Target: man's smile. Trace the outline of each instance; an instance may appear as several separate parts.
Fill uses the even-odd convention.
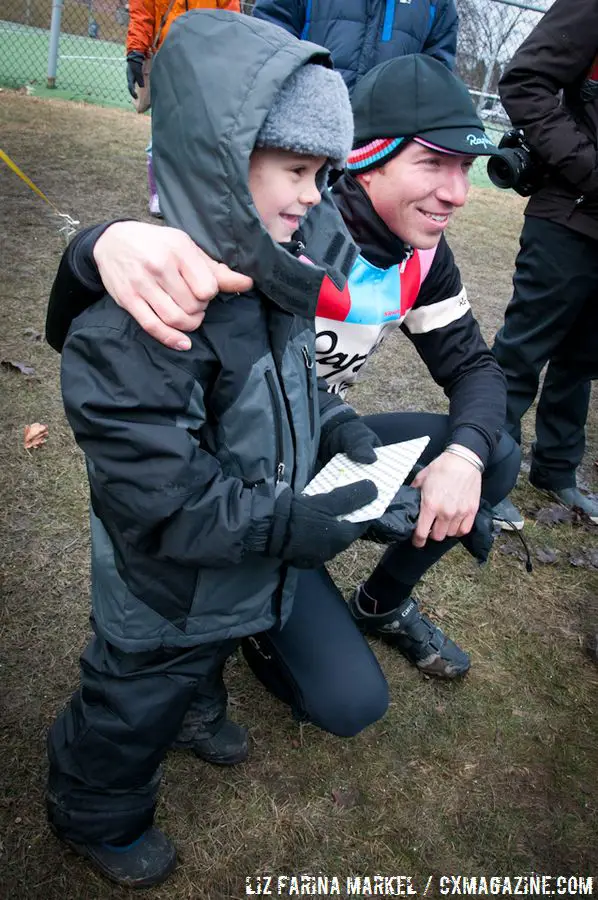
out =
[[[425,216],[429,219],[439,224],[447,224],[452,213],[448,212],[442,213],[435,213],[420,209],[419,211]]]

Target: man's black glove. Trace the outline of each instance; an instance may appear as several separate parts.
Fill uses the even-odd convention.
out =
[[[344,550],[362,535],[370,522],[354,523],[336,518],[365,506],[377,497],[377,489],[372,481],[363,480],[353,484],[337,488],[326,494],[307,496],[294,494],[289,490],[285,490],[276,501],[267,555],[285,560],[299,568],[317,568]]]
[[[381,442],[377,435],[361,420],[351,407],[346,405],[346,409],[339,413],[322,426],[318,456],[323,466],[338,453],[345,453],[353,462],[370,464],[376,461],[375,448],[380,446]]]
[[[127,81],[129,93],[133,98],[137,98],[136,86],[144,87],[144,78],[142,70],[143,64],[145,57],[143,53],[139,51],[130,51],[127,55]]]
[[[364,539],[383,544],[390,544],[410,539],[416,527],[420,509],[420,490],[404,485],[399,490],[383,515],[379,518],[369,523],[367,530],[363,535]]]

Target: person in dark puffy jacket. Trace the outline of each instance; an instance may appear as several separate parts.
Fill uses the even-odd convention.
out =
[[[301,493],[316,471],[340,448],[360,463],[374,462],[378,438],[316,375],[313,317],[323,280],[336,269],[305,258],[295,235],[307,210],[318,204],[330,164],[342,165],[351,147],[353,127],[348,91],[325,49],[276,34],[273,26],[228,12],[195,10],[177,19],[154,65],[154,153],[165,218],[226,262],[250,272],[256,286],[246,295],[221,294],[214,300],[185,360],[146,335],[108,294],[74,320],[63,349],[61,382],[66,414],[86,458],[91,500],[93,636],[81,658],[81,686],[50,728],[47,806],[50,822],[57,836],[114,882],[136,887],[160,883],[175,867],[175,847],[153,823],[162,760],[172,743],[207,761],[226,766],[246,759],[247,731],[227,720],[223,666],[241,638],[285,625],[299,596],[300,569],[316,569],[359,537],[369,524],[342,518],[376,499],[376,485],[365,479],[313,497]],[[357,633],[357,667],[366,691],[378,689],[357,731],[386,712],[387,694],[384,678],[368,646]],[[353,245],[337,228],[337,252],[353,259]],[[359,698],[348,694],[345,701],[361,715]],[[212,49],[228,45],[230,58]],[[245,96],[238,86],[244,81],[252,86]],[[332,602],[343,603],[331,584]]]
[[[457,42],[458,18],[454,0],[345,0],[256,0],[253,15],[279,25],[296,36],[323,45],[330,50],[336,68],[340,70],[350,91],[363,75],[376,65],[394,57],[417,53],[424,53],[434,57],[451,69],[454,65]]]

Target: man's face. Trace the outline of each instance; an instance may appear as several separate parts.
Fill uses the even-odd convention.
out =
[[[327,158],[303,155],[280,149],[258,148],[251,155],[249,171],[249,186],[255,207],[268,233],[276,242],[288,242],[298,228],[304,215],[315,205],[319,203],[321,198],[316,182],[316,175],[325,163]]]
[[[454,155],[438,152],[412,141],[396,156],[385,165],[358,176],[358,180],[366,191],[378,216],[383,220],[389,229],[406,243],[418,249],[430,249],[437,245],[455,210],[464,205],[469,188],[469,172],[474,159],[467,155]]]

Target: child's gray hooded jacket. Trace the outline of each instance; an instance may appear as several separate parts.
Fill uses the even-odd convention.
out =
[[[315,376],[313,318],[325,272],[342,284],[344,276],[333,267],[337,259],[346,275],[355,254],[334,212],[328,234],[324,225],[321,248],[328,268],[303,262],[269,238],[253,206],[247,185],[249,159],[256,135],[283,81],[306,62],[330,63],[324,49],[294,39],[272,25],[221,11],[195,11],[178,18],[156,58],[152,74],[154,156],[162,208],[168,225],[182,228],[212,256],[253,277],[259,289],[243,295],[221,295],[212,301],[188,352],[171,351],[152,339],[107,296],[84,312],[72,324],[62,355],[62,387],[67,417],[86,456],[91,490],[93,609],[96,627],[105,638],[127,651],[212,642],[262,631],[287,620],[295,589],[296,571],[265,554],[275,499],[286,485],[299,492],[314,474],[321,415],[334,415],[342,401],[318,387]]]

